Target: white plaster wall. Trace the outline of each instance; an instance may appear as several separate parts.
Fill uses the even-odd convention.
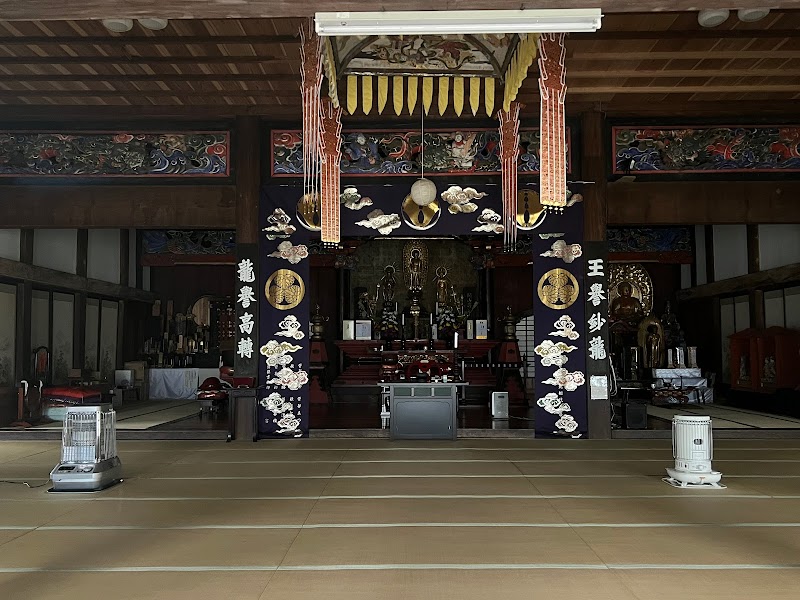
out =
[[[735,322],[735,331],[738,332],[750,328],[750,316],[749,297],[746,295],[742,295],[734,298]]]
[[[692,272],[691,265],[681,265],[681,273],[680,271],[681,279],[681,288],[686,289],[692,287],[691,272]]]
[[[12,260],[19,261],[20,257],[20,229],[0,229],[0,257]]]
[[[800,224],[776,224],[774,225],[759,225],[759,232],[760,268],[764,270],[800,262]]]
[[[784,312],[784,297],[783,290],[773,290],[764,293],[765,324],[767,328],[775,326],[781,327],[785,327]]]
[[[120,231],[116,229],[89,229],[88,234],[87,277],[118,284],[120,280]]]
[[[33,264],[36,265],[74,274],[76,270],[77,250],[77,229],[39,229],[34,231],[34,241]]]
[[[786,318],[786,327],[791,329],[800,330],[800,286],[784,289],[785,312]]]
[[[708,283],[706,264],[705,231],[705,225],[695,225],[695,258],[697,278],[697,284],[700,285]]]
[[[747,256],[747,234],[745,225],[714,225],[713,229],[714,235],[714,277],[717,281],[748,274]]]

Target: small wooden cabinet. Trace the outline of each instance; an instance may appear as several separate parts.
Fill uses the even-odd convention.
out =
[[[792,389],[800,385],[800,332],[780,327],[773,327],[762,330],[749,329],[730,335],[730,358],[731,388],[735,390],[755,392],[769,394],[781,389]]]

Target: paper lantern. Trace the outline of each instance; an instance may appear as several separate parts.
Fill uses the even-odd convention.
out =
[[[411,197],[414,203],[420,206],[426,206],[436,200],[437,192],[435,184],[431,180],[424,178],[420,178],[411,186]]]

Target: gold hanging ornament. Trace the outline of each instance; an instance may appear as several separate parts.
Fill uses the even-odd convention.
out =
[[[555,34],[549,33],[540,35],[538,42],[539,47],[540,91],[541,98],[540,111],[540,201],[545,208],[562,212],[567,200],[566,172],[567,168],[564,102],[566,93],[565,74],[565,48],[564,44],[565,34]]]

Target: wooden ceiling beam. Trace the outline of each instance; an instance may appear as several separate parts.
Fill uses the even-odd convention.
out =
[[[634,64],[644,60],[702,60],[725,59],[731,60],[738,59],[800,59],[800,50],[784,50],[764,51],[746,50],[724,51],[720,50],[696,51],[651,51],[637,52],[621,49],[616,52],[594,52],[583,50],[574,50],[570,52],[568,48],[568,59],[591,61],[597,62],[606,61],[616,61]]]
[[[654,70],[650,69],[638,70],[616,70],[604,71],[594,70],[590,71],[580,70],[571,70],[567,69],[567,79],[628,78],[701,78],[724,77],[767,77],[790,78],[800,78],[800,69],[767,69],[763,70],[747,69],[723,69],[709,70],[701,69],[697,70],[671,69]]]
[[[172,0],[168,2],[154,2],[150,0],[84,0],[80,2],[53,2],[49,0],[0,0],[0,14],[6,20],[79,20],[127,17],[132,18],[154,17],[176,19],[270,18],[279,17],[311,17],[317,11],[378,11],[396,7],[381,0],[254,0],[234,2],[230,0]],[[594,0],[591,4],[607,13],[632,13],[678,11],[694,11],[704,8],[717,8],[720,4],[712,0],[641,0],[634,2],[627,0]],[[535,8],[546,9],[586,8],[586,0],[538,0]],[[451,0],[441,4],[447,9],[486,9],[486,0]],[[405,0],[402,10],[430,10],[433,6],[429,0]],[[520,0],[492,0],[491,9],[520,9]],[[736,8],[762,8],[763,0],[737,0]],[[797,8],[798,0],[773,0],[772,8]]]
[[[256,45],[279,44],[300,44],[299,37],[294,35],[210,35],[203,36],[191,35],[154,35],[150,36],[136,35],[124,35],[112,36],[107,36],[38,36],[0,37],[0,46],[57,45],[101,45],[118,46],[141,45],[215,45],[238,44]]]
[[[759,85],[744,85],[740,84],[724,85],[688,85],[666,86],[633,86],[619,85],[587,86],[583,87],[577,86],[570,86],[567,90],[568,97],[578,95],[629,94],[693,94],[716,93],[755,93],[759,94],[772,93],[789,94],[800,93],[800,82],[795,84]],[[523,102],[531,98],[523,93],[520,97]]]
[[[80,56],[60,56],[10,57],[4,56],[0,57],[0,65],[46,65],[51,66],[73,64],[91,65],[98,64],[188,64],[192,65],[211,64],[271,63],[283,63],[292,61],[286,57],[264,56],[143,56],[132,55],[120,56],[92,55],[84,54]],[[296,62],[300,63],[299,55]]]
[[[300,101],[300,91],[293,92],[284,90],[255,89],[251,90],[228,90],[215,88],[207,89],[155,90],[127,89],[123,90],[114,89],[94,90],[0,90],[0,98],[28,98],[32,97],[55,98],[103,98],[112,97],[129,98],[133,96],[152,98],[175,97],[181,98],[196,94],[212,94],[219,97],[240,98],[260,97],[267,98],[281,98],[287,100],[296,100],[299,107]]]
[[[300,76],[295,74],[197,74],[179,74],[171,73],[164,74],[109,75],[105,74],[67,75],[31,75],[27,74],[11,75],[0,75],[0,83],[76,83],[95,84],[103,82],[126,82],[130,83],[143,82],[163,82],[167,83],[174,82],[221,82],[296,82],[300,86]]]
[[[612,41],[673,39],[682,40],[690,39],[694,40],[701,39],[723,40],[736,39],[773,39],[792,38],[798,35],[797,30],[789,29],[727,29],[711,28],[709,29],[693,29],[689,31],[682,29],[635,31],[619,30],[608,30],[602,29],[593,33],[573,33],[568,35],[568,40],[577,41]]]

